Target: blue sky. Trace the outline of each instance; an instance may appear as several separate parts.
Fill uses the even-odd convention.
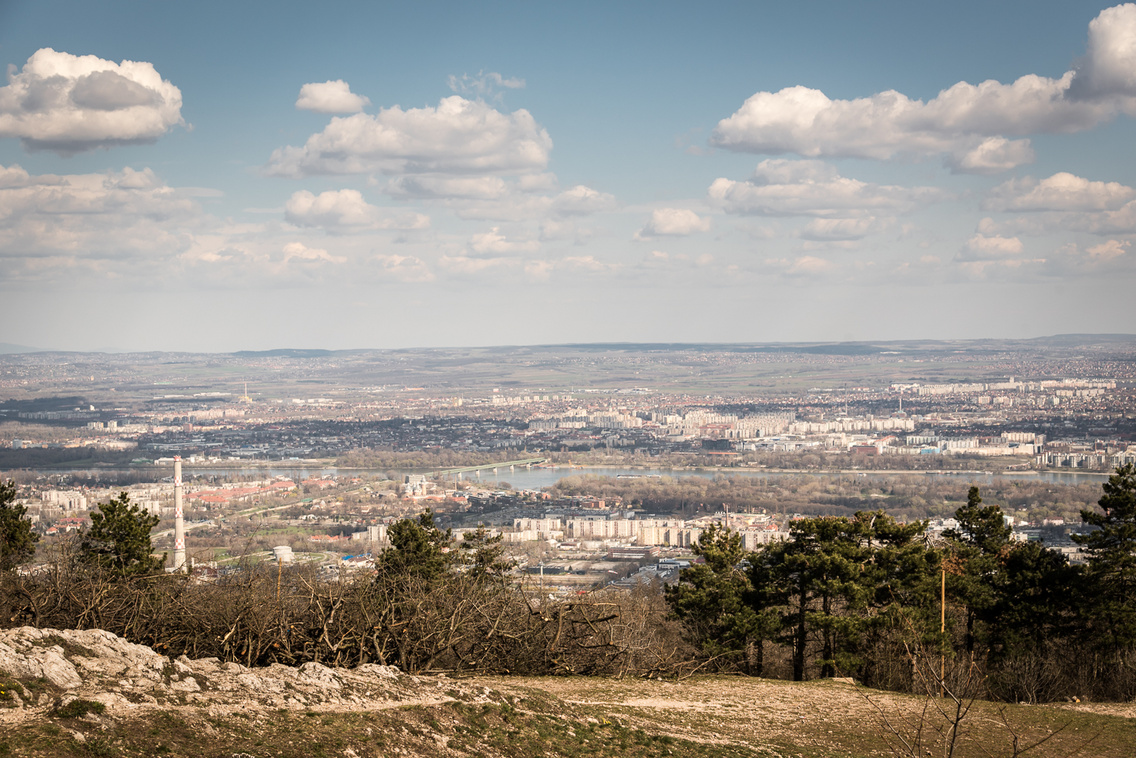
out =
[[[1136,6],[1082,2],[920,3],[402,3],[8,2],[0,2],[0,59],[9,69],[0,91],[0,341],[58,349],[223,350],[282,347],[389,347],[613,341],[763,341],[1036,336],[1064,332],[1136,332],[1133,298],[1136,222]]]

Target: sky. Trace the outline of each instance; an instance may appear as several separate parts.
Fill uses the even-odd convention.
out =
[[[752,342],[1036,337],[1058,333],[1136,333],[1136,4],[1038,0],[990,2],[454,2],[101,2],[0,0],[0,233],[0,342],[59,350],[225,351],[282,348],[385,348],[618,342]]]

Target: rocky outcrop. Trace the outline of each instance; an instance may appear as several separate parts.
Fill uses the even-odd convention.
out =
[[[254,669],[213,658],[192,660],[184,656],[173,659],[102,630],[59,630],[25,627],[0,631],[0,673],[25,682],[50,683],[51,694],[42,688],[25,687],[25,695],[15,703],[22,707],[42,706],[60,699],[82,698],[101,702],[113,710],[160,705],[188,705],[229,710],[252,707],[281,708],[369,708],[445,702],[458,695],[468,702],[485,698],[489,690],[475,690],[444,677],[419,677],[407,675],[393,667],[367,664],[351,669],[333,669],[311,661],[296,668],[280,665]]]

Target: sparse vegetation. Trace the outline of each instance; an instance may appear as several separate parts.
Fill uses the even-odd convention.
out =
[[[51,713],[54,717],[64,719],[78,718],[91,713],[98,715],[102,715],[106,710],[105,704],[101,702],[83,699],[79,698],[75,698],[55,707]]]
[[[658,758],[683,755],[704,758],[817,758],[846,755],[852,758],[905,754],[888,748],[896,738],[881,725],[884,717],[906,735],[923,714],[924,700],[824,681],[803,684],[731,677],[697,677],[678,682],[597,679],[586,677],[522,678],[474,679],[491,690],[491,701],[472,704],[460,702],[344,710],[276,709],[245,708],[228,714],[189,707],[104,712],[97,723],[73,716],[62,724],[31,718],[0,736],[0,753],[27,758],[78,758],[95,754],[128,758],[156,755],[330,757],[381,755],[505,758],[584,758],[600,755]],[[1089,712],[1080,708],[1006,706],[974,700],[954,739],[954,757],[1014,756],[1013,747],[1047,740],[1033,755],[1126,758],[1136,737],[1136,719]],[[950,737],[927,721],[919,755],[942,755]]]

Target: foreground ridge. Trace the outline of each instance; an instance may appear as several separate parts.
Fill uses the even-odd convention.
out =
[[[639,758],[676,755],[800,758],[897,755],[880,717],[902,730],[917,726],[928,699],[862,688],[845,679],[796,683],[741,677],[710,676],[676,680],[615,679],[594,677],[411,676],[393,667],[367,664],[351,669],[333,669],[311,661],[295,668],[278,664],[256,669],[212,659],[169,658],[103,630],[60,630],[24,627],[0,631],[0,756],[202,756],[222,758],[412,756],[495,757],[624,755]],[[1054,734],[1045,755],[1127,756],[1136,740],[1136,705],[1007,706],[975,700],[971,718],[963,726],[956,756],[1001,755],[1000,746],[1017,734],[1032,741]],[[933,738],[942,725],[924,716],[923,728]]]

